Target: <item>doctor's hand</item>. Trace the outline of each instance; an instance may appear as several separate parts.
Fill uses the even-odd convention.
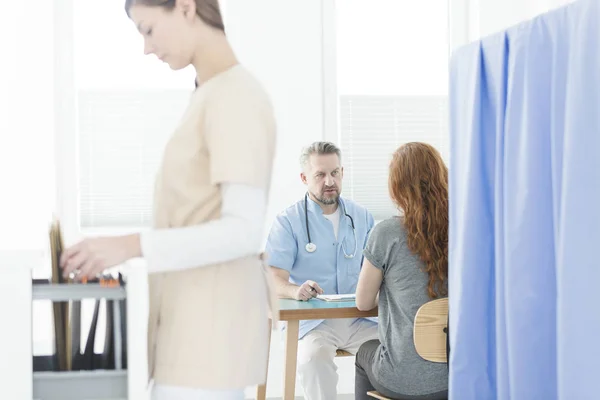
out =
[[[307,301],[315,297],[320,294],[324,293],[323,289],[315,282],[310,280],[304,283],[300,286],[299,286],[295,296],[295,300]]]
[[[92,238],[88,238],[69,248],[64,251],[61,256],[60,265],[63,270],[63,275],[66,279],[71,273],[76,273],[76,279],[80,279],[85,278],[92,279],[107,269],[120,264],[132,258],[141,256],[141,249],[139,236],[138,234],[124,236]]]

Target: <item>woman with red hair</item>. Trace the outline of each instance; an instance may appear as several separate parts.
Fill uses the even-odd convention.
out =
[[[396,399],[435,400],[447,398],[448,375],[447,365],[424,360],[416,352],[413,342],[413,328],[415,315],[420,306],[433,299],[447,296],[448,260],[448,171],[438,151],[427,143],[405,143],[394,153],[389,172],[389,190],[391,198],[403,215],[380,222],[373,229],[364,252],[364,259],[356,294],[357,307],[362,310],[370,310],[379,306],[379,339],[363,343],[356,356],[355,399],[368,399],[366,392],[376,390],[385,396]]]

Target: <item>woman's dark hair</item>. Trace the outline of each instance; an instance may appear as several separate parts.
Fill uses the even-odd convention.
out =
[[[209,26],[218,30],[225,32],[224,26],[219,4],[219,0],[195,0],[196,6],[196,13],[201,20]],[[125,10],[129,16],[130,7],[137,4],[148,6],[152,6],[161,7],[167,10],[173,10],[176,4],[176,0],[126,0],[125,5]]]

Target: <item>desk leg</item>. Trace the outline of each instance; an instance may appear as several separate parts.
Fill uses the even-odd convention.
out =
[[[266,400],[266,388],[268,377],[268,368],[270,356],[271,335],[272,329],[272,322],[269,318],[268,327],[268,338],[267,361],[267,366],[265,378],[265,383],[262,385],[258,385],[257,390],[256,399],[259,400]]]
[[[287,325],[285,343],[285,357],[284,362],[285,366],[284,385],[284,393],[283,400],[295,400],[295,385],[296,381],[297,359],[298,340],[299,330],[299,320],[292,321],[288,321]]]

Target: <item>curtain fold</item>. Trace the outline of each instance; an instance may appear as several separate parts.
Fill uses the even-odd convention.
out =
[[[600,189],[600,98],[600,4],[596,0],[582,1],[581,10],[572,10],[570,52],[567,56],[567,83],[564,110],[564,133],[562,158],[561,191],[556,196],[560,198],[558,218],[560,230],[556,233],[557,239],[558,327],[557,331],[558,347],[558,387],[560,398],[600,398],[598,386],[600,351],[600,309],[598,305],[597,296],[600,279]]]
[[[600,246],[600,53],[599,5],[596,0],[580,0],[575,3],[488,37],[457,50],[452,56],[450,94],[451,161],[450,168],[450,323],[451,328],[450,399],[528,399],[592,400],[600,398],[596,383],[600,353],[600,310],[595,301],[600,274],[597,250]]]

